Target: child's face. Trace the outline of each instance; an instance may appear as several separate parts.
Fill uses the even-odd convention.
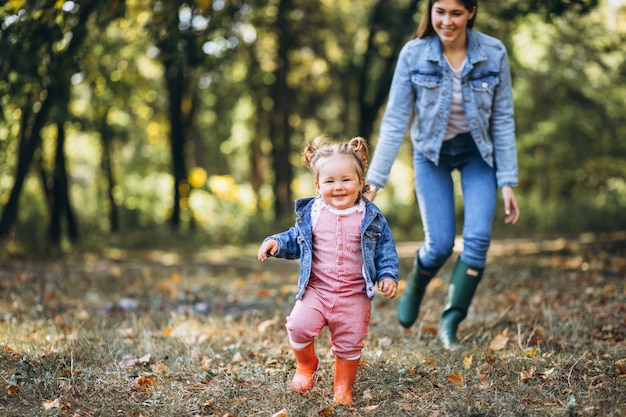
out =
[[[317,179],[315,183],[317,191],[328,205],[338,210],[349,208],[356,204],[364,180],[358,176],[355,164],[354,157],[347,155],[335,155],[318,161],[318,166]]]

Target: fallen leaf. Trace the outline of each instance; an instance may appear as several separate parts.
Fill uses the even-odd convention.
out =
[[[257,330],[260,334],[264,334],[269,328],[273,327],[278,324],[278,320],[276,319],[272,319],[270,320],[266,320],[262,322],[257,326]]]
[[[142,358],[137,359],[137,362],[141,364],[145,364],[150,363],[151,358],[151,354],[147,354],[141,357]]]
[[[553,368],[551,368],[542,372],[541,373],[542,377],[545,379],[549,377],[555,370],[554,366]]]
[[[435,365],[437,364],[437,360],[433,358],[425,358],[423,362],[426,365]]]
[[[453,385],[457,387],[459,387],[463,385],[464,384],[464,380],[462,375],[458,373],[453,373],[455,374],[450,374],[446,376],[446,380]]]
[[[376,411],[380,406],[380,404],[376,404],[378,405],[374,405],[363,407],[362,409],[369,412]]]
[[[388,347],[393,343],[391,338],[387,337],[382,337],[381,339],[380,337],[377,341],[379,347]]]
[[[317,412],[318,415],[323,417],[330,416],[334,415],[335,411],[334,407],[328,406],[323,409]]]
[[[463,365],[465,369],[469,369],[471,367],[473,359],[473,356],[471,355],[467,355],[469,356],[465,356],[463,360]]]
[[[538,354],[539,353],[537,348],[536,347],[532,347],[524,350],[525,354],[529,357],[536,357]]]
[[[207,357],[203,357],[203,358],[201,361],[201,366],[203,370],[209,370],[211,367],[212,359]]]
[[[46,400],[42,405],[45,411],[46,410],[51,410],[55,408],[59,408],[61,405],[60,401],[58,398],[54,400]]]
[[[626,374],[626,358],[622,358],[624,359],[617,360],[615,364],[618,372],[623,375]]]
[[[528,369],[524,370],[520,372],[520,381],[521,383],[525,383],[533,377],[536,371],[536,368],[537,367],[533,366]]]
[[[495,351],[504,349],[506,346],[509,340],[508,333],[508,328],[498,334],[491,342],[489,348]]]
[[[145,392],[149,392],[156,381],[156,379],[154,376],[147,374],[143,374],[138,377],[133,381],[132,388],[134,391]]]
[[[374,396],[371,391],[370,389],[365,389],[362,396],[364,400],[373,400]]]
[[[421,327],[421,332],[424,334],[429,334],[436,335],[438,330],[437,326],[429,325],[425,325]]]
[[[172,328],[171,326],[167,328],[161,333],[163,337],[167,337],[171,335],[173,331],[173,326]]]
[[[276,413],[271,416],[273,417],[288,417],[289,415],[288,410],[286,409],[282,409]]]
[[[151,367],[151,369],[154,373],[159,374],[165,374],[169,372],[170,371],[170,367],[164,362],[155,362]]]
[[[121,329],[118,329],[118,333],[119,333],[121,337],[126,338],[131,338],[133,335],[133,329],[131,328],[125,328]]]

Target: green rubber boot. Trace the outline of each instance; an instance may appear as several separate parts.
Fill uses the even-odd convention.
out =
[[[437,336],[438,341],[445,350],[458,350],[462,347],[459,343],[456,335],[459,324],[467,315],[468,310],[477,287],[482,277],[484,268],[478,268],[471,266],[459,259],[452,274],[448,288],[443,311]]]
[[[438,271],[439,267],[433,270],[427,270],[422,266],[418,256],[416,256],[413,268],[407,279],[407,285],[398,304],[397,312],[399,323],[405,328],[410,328],[414,323],[418,316],[421,302],[428,284]]]

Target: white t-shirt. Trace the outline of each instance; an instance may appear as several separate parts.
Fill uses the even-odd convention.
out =
[[[453,75],[453,80],[452,99],[450,107],[450,112],[444,140],[449,140],[461,133],[465,133],[469,131],[469,128],[465,114],[461,86],[461,74],[467,59],[466,57],[458,69],[452,67],[446,57],[446,59]]]

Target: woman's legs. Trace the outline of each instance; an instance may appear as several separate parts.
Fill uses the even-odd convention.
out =
[[[455,236],[454,187],[449,166],[437,166],[416,150],[414,154],[415,188],[425,236],[424,245],[419,249],[414,262],[414,266],[407,279],[407,285],[400,299],[397,310],[398,320],[403,327],[408,328],[413,325],[418,316],[421,302],[428,284],[448,258],[452,252]]]
[[[487,257],[487,253],[490,245],[492,225],[496,207],[497,188],[495,174],[495,170],[483,160],[470,137],[468,140],[457,143],[459,149],[466,149],[455,157],[461,174],[461,184],[463,193],[464,209],[463,240],[463,250],[454,270],[449,284],[439,328],[437,339],[445,349],[454,350],[460,347],[456,335],[459,323],[465,318],[478,284],[481,280]]]
[[[446,261],[452,253],[456,231],[454,199],[454,186],[451,174],[454,167],[446,163],[436,165],[422,155],[419,151],[415,151],[414,160],[415,190],[425,237],[424,242],[418,253],[420,265],[427,271],[438,270]]]
[[[495,170],[486,163],[476,151],[476,155],[460,167],[464,206],[463,241],[463,250],[460,259],[475,267],[484,268],[491,239],[492,226],[497,202],[497,188],[495,174]]]

